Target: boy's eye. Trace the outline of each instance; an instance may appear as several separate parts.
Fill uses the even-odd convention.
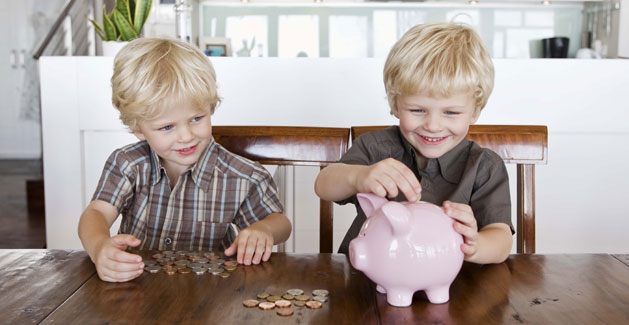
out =
[[[450,111],[446,111],[445,114],[448,115],[458,115],[459,113],[460,112]]]
[[[169,125],[165,126],[159,129],[160,130],[167,131],[173,128],[173,126],[172,125]]]
[[[410,112],[415,113],[422,113],[425,111],[422,109],[410,109]]]
[[[204,116],[199,116],[192,119],[193,122],[197,122],[201,120]]]

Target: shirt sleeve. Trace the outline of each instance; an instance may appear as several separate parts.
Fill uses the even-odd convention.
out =
[[[135,175],[132,174],[132,168],[130,168],[130,163],[121,150],[116,150],[111,154],[107,160],[94,194],[91,200],[99,200],[107,202],[113,205],[119,213],[123,213],[127,208],[133,197],[134,183]]]
[[[511,219],[511,207],[509,181],[506,167],[502,159],[496,155],[496,157],[490,157],[486,162],[480,165],[485,167],[483,171],[478,173],[478,177],[474,185],[474,190],[470,199],[470,204],[478,223],[479,230],[485,226],[494,223],[502,223],[506,224],[510,227],[512,234],[515,233]]]
[[[279,199],[277,188],[272,177],[264,167],[257,162],[252,176],[250,180],[246,198],[242,202],[236,216],[232,222],[237,225],[239,229],[243,229],[273,213],[283,213],[283,207]]]

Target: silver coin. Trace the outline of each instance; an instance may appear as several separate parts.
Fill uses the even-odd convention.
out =
[[[147,266],[152,266],[157,264],[158,263],[154,260],[145,260],[143,261],[146,267]]]
[[[158,264],[159,263],[163,263],[171,261],[171,259],[167,257],[162,257],[164,258],[160,258],[156,260]]]
[[[187,252],[185,251],[177,251],[176,250],[175,255],[180,256],[185,256]]]
[[[177,265],[182,265],[186,266],[190,264],[189,263],[187,260],[177,260],[179,261],[175,261],[174,264]]]
[[[314,296],[312,299],[316,301],[318,301],[322,303],[326,302],[328,298],[326,297],[328,296]]]
[[[330,293],[326,290],[322,289],[312,290],[313,295],[318,296],[323,296],[327,297],[329,294]]]
[[[173,251],[163,251],[162,254],[168,257],[172,257],[175,256],[175,252]]]
[[[157,273],[162,269],[161,267],[156,265],[151,265],[153,266],[147,266],[144,268],[147,272],[152,273]]]
[[[186,256],[191,257],[196,257],[200,256],[199,252],[189,251],[191,252],[187,252],[186,255]]]
[[[207,258],[208,257],[209,257],[217,255],[213,252],[204,252],[202,255]]]
[[[290,290],[285,291],[289,294],[293,296],[296,296],[301,295],[305,292],[303,290],[299,289],[288,289]]]
[[[188,266],[190,268],[202,268],[207,269],[207,265],[206,267],[205,264],[197,263],[189,263]]]
[[[203,264],[209,263],[209,260],[206,258],[200,258],[195,262]]]
[[[195,274],[200,275],[206,272],[206,269],[197,267],[193,267],[192,270]]]
[[[224,263],[224,259],[216,259],[218,260],[214,260],[213,262],[218,264],[222,264]]]
[[[218,275],[224,272],[224,269],[220,268],[218,269],[208,269],[208,271],[212,273],[214,275]]]

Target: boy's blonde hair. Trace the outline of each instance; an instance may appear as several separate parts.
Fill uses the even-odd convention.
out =
[[[392,114],[397,110],[396,101],[398,95],[416,95],[421,94],[433,97],[448,97],[465,92],[473,93],[476,103],[476,109],[481,110],[486,104],[489,96],[493,90],[494,76],[494,68],[490,56],[478,34],[470,27],[455,23],[432,23],[414,26],[401,37],[394,45],[389,54],[384,67],[384,81],[388,99]]]
[[[192,45],[178,40],[151,38],[140,38],[129,42],[116,56],[114,62],[114,71],[111,79],[112,89],[112,103],[119,110],[121,121],[133,131],[137,130],[138,121],[150,120],[158,117],[166,107],[170,107],[184,101],[190,101],[200,112],[209,110],[211,115],[220,100],[217,92],[215,71],[209,60],[199,49]]]

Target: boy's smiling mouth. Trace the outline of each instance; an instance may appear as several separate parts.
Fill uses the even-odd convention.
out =
[[[193,154],[196,150],[198,145],[195,145],[193,146],[181,149],[175,150],[178,154],[185,156],[187,156]]]
[[[425,143],[427,144],[434,145],[439,144],[449,137],[445,136],[446,137],[431,137],[420,135],[419,136],[420,140]]]

